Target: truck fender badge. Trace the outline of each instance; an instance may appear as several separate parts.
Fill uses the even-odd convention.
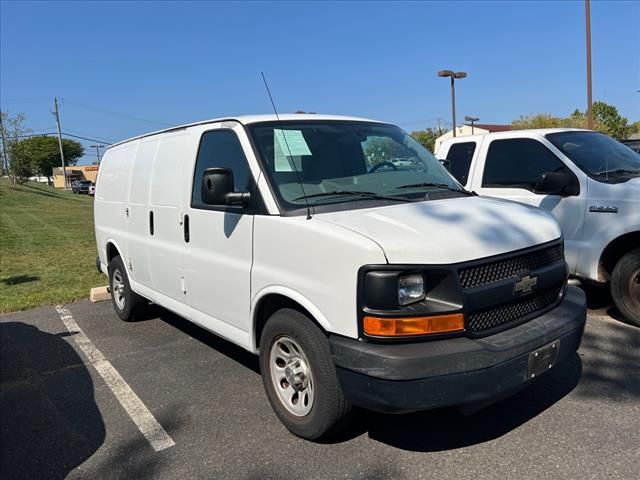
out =
[[[518,294],[522,295],[530,293],[537,284],[537,276],[526,275],[526,276],[520,278],[515,282],[513,291],[514,295]]]
[[[589,212],[600,213],[616,213],[618,212],[618,208],[619,207],[615,206],[597,205],[593,205],[589,207]]]

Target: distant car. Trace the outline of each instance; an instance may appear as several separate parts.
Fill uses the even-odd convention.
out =
[[[95,194],[95,184],[91,183],[90,187],[89,185],[88,195],[90,196],[94,196]]]
[[[92,182],[88,180],[77,180],[71,183],[72,191],[73,193],[82,194],[89,194],[90,187],[94,185],[93,184]]]

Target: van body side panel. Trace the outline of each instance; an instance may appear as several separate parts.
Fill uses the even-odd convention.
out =
[[[256,216],[254,222],[254,261],[251,278],[252,305],[257,305],[259,299],[266,291],[279,288],[297,292],[319,311],[327,324],[323,326],[327,331],[357,339],[357,272],[362,265],[386,263],[384,253],[378,245],[368,238],[342,227],[316,219],[308,220],[304,217]]]
[[[183,228],[183,193],[186,180],[186,174],[184,166],[187,147],[187,135],[185,131],[179,131],[161,136],[151,175],[150,202],[150,208],[154,214],[154,234],[148,245],[148,256],[152,285],[155,290],[171,298],[184,300],[183,283],[181,268],[181,259],[185,244]]]
[[[111,241],[116,244],[126,264],[128,257],[127,227],[128,221],[127,199],[130,181],[130,172],[134,157],[138,146],[138,142],[131,142],[108,150],[105,154],[100,167],[95,196],[94,212],[96,241],[101,264],[108,265],[106,249],[107,244]]]
[[[151,286],[151,273],[148,256],[148,242],[152,241],[149,225],[150,219],[149,197],[151,176],[153,165],[158,148],[159,138],[141,139],[132,167],[129,194],[128,250],[131,267],[130,276],[137,282],[147,286]]]

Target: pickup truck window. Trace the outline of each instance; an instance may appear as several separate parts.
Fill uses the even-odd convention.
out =
[[[427,193],[436,191],[440,194],[454,196],[467,194],[432,154],[410,136],[397,127],[385,124],[351,121],[284,121],[252,124],[249,129],[268,180],[281,208],[291,211],[307,206],[334,205],[353,202],[398,201],[424,201]]]
[[[546,138],[560,150],[584,172],[599,181],[610,183],[616,183],[640,175],[640,155],[605,134],[588,131],[568,131],[548,134]]]
[[[537,140],[525,138],[493,140],[489,147],[485,163],[482,186],[490,188],[521,188],[533,191],[542,173],[569,171],[565,165],[548,149]]]
[[[241,145],[237,136],[232,130],[212,130],[202,135],[197,157],[193,181],[191,207],[196,208],[210,208],[202,202],[201,193],[201,184],[204,171],[209,168],[220,167],[232,169],[234,180],[234,190],[239,191],[245,191],[249,188],[250,174],[249,167]]]
[[[476,147],[476,142],[464,142],[462,143],[456,143],[451,146],[447,154],[447,158],[450,172],[462,185],[466,184],[472,160]]]

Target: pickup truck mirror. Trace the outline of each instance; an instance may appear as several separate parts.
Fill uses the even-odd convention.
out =
[[[572,196],[579,195],[580,190],[579,185],[574,176],[569,173],[563,172],[547,172],[540,175],[540,177],[534,188],[534,193],[541,193],[564,196]]]
[[[234,192],[234,183],[233,172],[227,168],[209,168],[203,173],[201,189],[201,197],[203,202],[208,205],[240,205],[244,206],[248,203],[250,196],[250,192]]]

